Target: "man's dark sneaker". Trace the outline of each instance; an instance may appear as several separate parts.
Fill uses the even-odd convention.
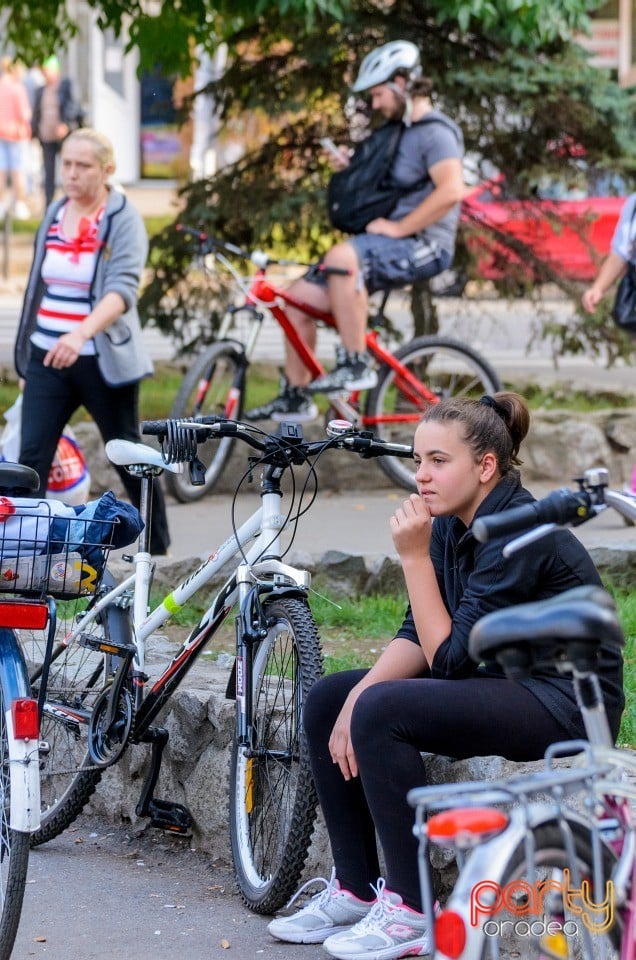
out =
[[[271,401],[259,407],[253,408],[243,413],[243,418],[248,421],[271,419],[277,422],[288,421],[286,422],[301,423],[311,421],[318,416],[318,408],[307,391],[303,388],[290,385],[284,377],[280,384],[280,394]]]
[[[371,358],[365,353],[349,353],[341,346],[337,346],[336,351],[336,365],[335,369],[311,382],[308,389],[313,393],[334,393],[338,391],[344,391],[369,389],[377,385],[377,373],[373,368]]]

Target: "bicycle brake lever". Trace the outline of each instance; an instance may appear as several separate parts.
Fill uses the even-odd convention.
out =
[[[546,523],[517,537],[506,544],[503,548],[502,553],[504,557],[508,557],[531,543],[541,538],[553,530],[558,528],[559,525],[555,523]]]

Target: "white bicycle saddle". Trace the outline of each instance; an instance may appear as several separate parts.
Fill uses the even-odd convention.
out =
[[[114,464],[120,466],[145,465],[158,467],[176,474],[184,473],[184,463],[175,463],[165,464],[160,451],[143,444],[120,439],[116,439],[107,442],[105,449],[108,459]]]

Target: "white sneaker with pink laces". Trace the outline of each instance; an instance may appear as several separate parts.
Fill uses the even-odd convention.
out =
[[[310,900],[308,904],[291,916],[274,918],[266,928],[273,937],[286,942],[311,944],[322,943],[330,936],[347,930],[365,916],[374,905],[374,901],[366,902],[360,900],[347,890],[342,890],[335,876],[335,867],[329,880],[322,878],[313,879],[304,884],[287,905],[291,906],[307,887],[320,882],[326,886]]]
[[[385,881],[380,878],[376,889],[377,899],[366,916],[347,931],[329,936],[322,944],[327,953],[339,960],[395,960],[406,957],[428,955],[433,947],[429,919],[424,915],[405,905],[401,897],[397,894],[386,890]]]

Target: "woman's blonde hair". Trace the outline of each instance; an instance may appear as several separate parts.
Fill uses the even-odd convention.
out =
[[[102,168],[110,167],[113,173],[116,165],[113,146],[109,138],[100,132],[90,127],[81,127],[71,132],[65,140],[64,143],[81,140],[88,141],[93,147],[96,156]]]

